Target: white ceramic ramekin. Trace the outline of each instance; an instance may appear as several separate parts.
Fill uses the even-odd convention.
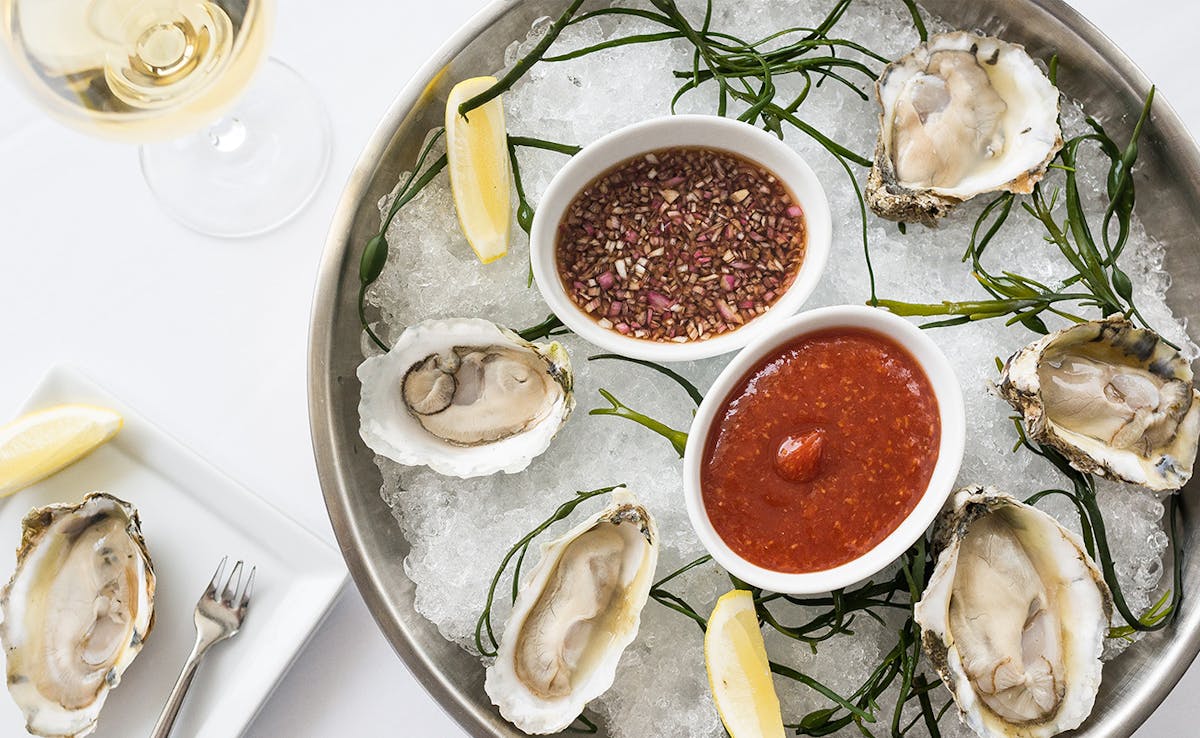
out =
[[[717,562],[734,576],[756,587],[787,594],[815,594],[845,587],[870,577],[901,556],[927,529],[953,489],[964,453],[965,417],[961,387],[946,357],[929,336],[908,321],[880,309],[847,305],[810,310],[785,321],[744,349],[723,370],[706,395],[692,423],[684,460],[683,482],[685,499],[690,520],[701,542]],[[941,431],[938,457],[927,488],[915,507],[893,532],[860,557],[831,569],[804,573],[784,573],[763,568],[740,557],[720,538],[706,514],[701,487],[701,466],[706,444],[717,413],[734,387],[760,360],[795,338],[818,331],[839,328],[867,329],[887,336],[909,351],[926,373],[938,403]]]
[[[795,313],[810,295],[824,271],[831,243],[831,218],[825,190],[803,158],[786,144],[766,132],[736,120],[706,115],[680,115],[651,119],[618,130],[585,147],[554,176],[538,206],[531,230],[530,247],[534,278],[546,302],[567,327],[585,339],[609,351],[636,358],[662,362],[694,360],[736,351]],[[653,150],[678,146],[699,146],[729,151],[759,164],[779,177],[804,211],[807,231],[806,255],[794,282],[766,312],[736,330],[706,340],[682,343],[648,341],[627,336],[601,326],[571,300],[559,276],[555,252],[556,231],[567,206],[590,181],[622,161]]]

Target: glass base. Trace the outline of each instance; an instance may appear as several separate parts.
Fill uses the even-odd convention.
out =
[[[245,95],[225,117],[200,132],[175,141],[140,147],[140,161],[146,182],[166,212],[187,227],[207,235],[232,238],[257,235],[274,229],[296,216],[313,197],[328,168],[331,151],[330,123],[326,110],[306,81],[284,64],[271,58],[261,69]]]

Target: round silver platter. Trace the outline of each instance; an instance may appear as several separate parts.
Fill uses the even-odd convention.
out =
[[[498,716],[483,691],[483,670],[476,658],[440,637],[435,627],[413,610],[414,589],[401,564],[410,549],[380,496],[381,477],[358,433],[359,386],[355,371],[362,358],[356,305],[360,249],[379,228],[378,199],[394,187],[400,173],[413,164],[428,130],[441,124],[445,98],[453,81],[501,68],[504,50],[513,41],[525,37],[536,18],[559,15],[567,0],[496,0],[450,39],[399,94],[366,146],[337,208],[322,261],[312,314],[309,366],[310,422],[317,465],[331,521],[354,581],[387,639],[419,680],[468,733],[479,738],[522,735]],[[1120,49],[1075,11],[1059,0],[922,0],[923,7],[959,28],[981,30],[1023,44],[1037,59],[1060,55],[1060,88],[1102,119],[1118,140],[1127,137],[1151,83]],[[1160,96],[1155,99],[1152,122],[1143,136],[1137,169],[1138,212],[1148,232],[1168,245],[1166,268],[1173,277],[1170,305],[1193,326],[1200,325],[1200,251],[1195,247],[1200,228],[1200,152],[1175,113]],[[1183,612],[1174,626],[1150,635],[1106,667],[1101,691],[1091,718],[1076,736],[1117,738],[1129,737],[1167,695],[1200,650],[1200,610],[1195,604],[1200,588],[1200,556],[1186,557]],[[1182,491],[1187,551],[1195,552],[1199,483]]]

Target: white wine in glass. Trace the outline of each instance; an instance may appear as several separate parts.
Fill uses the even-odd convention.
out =
[[[275,0],[0,0],[0,28],[12,52],[15,68],[40,105],[65,124],[94,135],[145,144],[141,151],[142,168],[150,187],[168,213],[200,232],[225,236],[253,235],[277,226],[299,211],[313,194],[327,167],[330,147],[327,114],[303,80],[278,61],[264,65]]]

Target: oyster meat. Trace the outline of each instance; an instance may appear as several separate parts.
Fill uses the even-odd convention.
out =
[[[875,85],[881,107],[880,130],[873,167],[868,179],[866,198],[874,212],[885,218],[933,225],[959,203],[985,192],[1001,190],[1029,194],[1063,144],[1058,118],[1059,92],[1022,46],[962,31],[936,34],[907,55],[888,65]]]
[[[547,447],[574,407],[571,366],[566,352],[559,343],[537,344],[525,341],[511,331],[482,319],[431,320],[409,327],[388,353],[365,360],[357,372],[363,388],[359,407],[361,436],[372,450],[402,464],[425,465],[442,474],[467,477],[522,470]]]
[[[913,614],[922,629],[923,648],[953,696],[962,720],[977,734],[985,738],[1045,738],[1078,727],[1091,712],[1101,680],[1102,663],[1100,658],[1112,611],[1111,593],[1079,538],[1044,513],[990,487],[960,489],[937,522],[934,544],[940,549],[935,570]]]
[[[61,737],[85,736],[93,732],[107,696],[141,649],[153,625],[155,582],[153,567],[142,537],[138,515],[132,506],[108,494],[94,492],[77,505],[55,505],[33,510],[24,518],[17,570],[0,595],[4,619],[0,629],[0,638],[6,653],[9,692],[26,717],[28,731],[35,735]]]
[[[1151,330],[1137,328],[1120,317],[1076,324],[1040,339],[1014,354],[1005,365],[998,388],[1001,396],[1022,413],[1031,438],[1060,451],[1080,470],[1160,490],[1178,489],[1190,479],[1200,437],[1200,404],[1189,362]]]
[[[657,564],[658,534],[652,518],[626,489],[615,490],[611,505],[542,548],[540,560],[521,587],[503,635],[495,662],[488,668],[484,688],[504,717],[527,734],[551,734],[567,728],[579,715],[586,704],[612,686],[620,656],[636,635]]]

